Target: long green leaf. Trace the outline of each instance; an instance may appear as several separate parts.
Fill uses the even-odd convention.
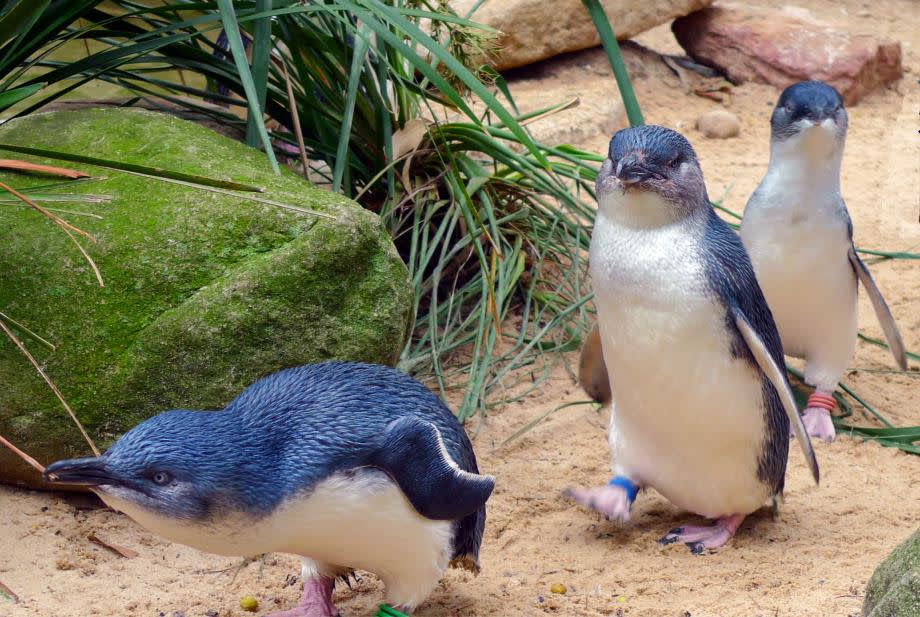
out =
[[[628,72],[619,49],[618,43],[608,18],[600,0],[582,0],[588,11],[596,28],[612,68],[627,114],[631,126],[637,126],[645,123],[629,78]]]
[[[271,31],[271,18],[265,16],[255,21],[253,28],[252,75],[256,91],[257,99],[260,109],[264,109],[266,100],[269,58],[272,46]],[[258,145],[260,137],[255,115],[250,108],[248,115],[246,139],[247,144],[254,147]],[[269,0],[256,0],[256,11],[262,13],[271,11],[273,2]]]
[[[339,192],[342,186],[342,182],[347,166],[348,159],[346,154],[350,141],[352,125],[359,82],[359,76],[362,70],[369,45],[367,28],[362,24],[359,28],[355,41],[349,74],[347,91],[344,110],[336,154],[332,188],[333,192]]]
[[[251,116],[254,120],[257,129],[264,149],[274,171],[280,175],[280,171],[262,115],[262,107],[259,103],[259,98],[246,57],[232,0],[216,0],[220,10],[225,32],[229,42],[231,50],[247,99]]]
[[[31,96],[46,86],[47,84],[43,82],[41,83],[36,83],[15,88],[0,93],[0,112]]]
[[[51,0],[19,0],[0,17],[0,45],[4,45],[15,36],[23,36],[27,35],[31,25],[49,6]]]

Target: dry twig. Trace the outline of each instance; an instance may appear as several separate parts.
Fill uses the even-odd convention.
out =
[[[2,182],[0,182],[0,188],[10,193],[39,212],[60,227],[68,236],[76,246],[89,264],[94,272],[100,287],[105,286],[100,272],[97,266],[91,257],[74,236],[74,232],[96,243],[96,239],[90,234],[72,225],[43,207],[39,205],[23,194]]]
[[[18,448],[1,435],[0,436],[0,443],[6,447],[21,458],[28,464],[37,470],[42,475],[46,468],[36,460]]]
[[[100,538],[93,532],[86,536],[88,540],[125,558],[130,559],[137,557],[139,554],[137,551],[109,542]]]
[[[15,603],[19,603],[19,597],[7,586],[4,583],[0,582],[0,593],[7,596]]]

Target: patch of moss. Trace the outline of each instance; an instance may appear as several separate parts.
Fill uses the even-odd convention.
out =
[[[896,548],[876,569],[867,586],[862,612],[863,617],[917,617],[920,613],[920,529]]]
[[[64,216],[99,240],[84,244],[102,271],[106,287],[99,288],[87,264],[62,232],[34,211],[14,205],[0,206],[0,267],[4,273],[0,291],[0,309],[58,345],[56,352],[24,339],[101,447],[141,420],[167,408],[220,408],[257,378],[281,368],[332,358],[394,364],[410,330],[412,300],[407,271],[376,217],[349,200],[317,188],[289,172],[275,176],[260,152],[172,116],[128,109],[95,109],[35,115],[0,126],[0,142],[78,153],[229,179],[267,188],[263,197],[331,215],[334,219],[319,218],[226,195],[77,164],[67,165],[106,179],[73,185],[67,192],[106,195],[113,199],[100,204],[66,204],[63,208],[95,212],[103,219]],[[41,461],[86,454],[88,449],[53,395],[12,344],[0,344],[0,432]],[[35,475],[5,452],[0,452],[0,481],[35,481]],[[0,173],[0,180],[18,188],[45,183],[44,179]]]

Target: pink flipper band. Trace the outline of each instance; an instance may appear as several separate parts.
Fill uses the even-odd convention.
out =
[[[836,407],[836,401],[833,396],[815,391],[809,396],[806,407],[809,408],[821,408],[826,410],[829,412],[833,411]]]

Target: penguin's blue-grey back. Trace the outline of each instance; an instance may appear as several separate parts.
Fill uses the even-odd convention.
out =
[[[763,341],[777,366],[784,367],[785,363],[781,341],[768,305],[759,286],[750,260],[738,235],[710,208],[702,249],[707,281],[711,289],[726,308],[726,326],[732,334],[732,356],[743,358],[759,371],[758,364],[734,322],[732,308],[737,307],[748,319]],[[767,377],[763,375],[762,383],[767,423],[771,426],[765,433],[765,442],[758,466],[758,477],[772,488],[775,495],[782,494],[788,453],[789,418],[783,408],[779,395]]]
[[[471,442],[452,412],[433,394],[416,380],[392,368],[376,365],[334,361],[283,370],[257,381],[227,406],[225,413],[238,416],[243,429],[276,427],[264,432],[281,441],[286,434],[288,445],[278,444],[290,453],[278,471],[286,476],[289,491],[296,490],[298,486],[311,485],[343,468],[366,462],[369,450],[373,458],[379,456],[380,439],[394,422],[413,417],[435,425],[447,452],[461,470],[475,474],[479,472]],[[453,557],[459,559],[469,556],[476,562],[485,522],[485,507],[481,508],[457,521]],[[315,460],[328,460],[328,466],[315,466]],[[425,482],[428,478],[418,477],[417,482]],[[279,425],[287,425],[279,434]]]

